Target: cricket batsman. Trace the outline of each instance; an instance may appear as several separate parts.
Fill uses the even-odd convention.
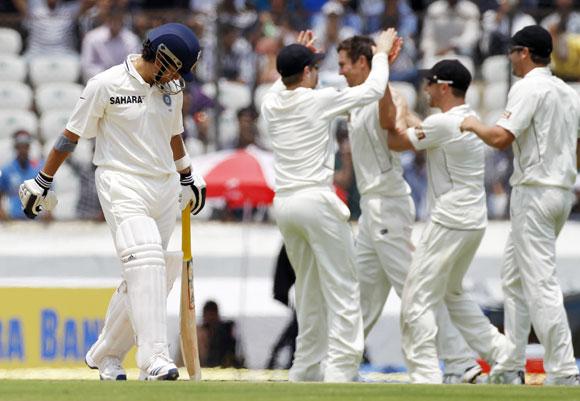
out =
[[[129,55],[125,62],[100,73],[88,81],[62,135],[57,140],[38,176],[21,184],[19,195],[26,215],[34,219],[43,209],[49,210],[56,205],[56,197],[50,189],[54,175],[67,157],[74,151],[79,139],[96,137],[96,147],[93,161],[96,166],[96,184],[102,209],[111,231],[121,265],[123,280],[111,299],[102,332],[85,357],[90,368],[98,369],[101,380],[126,380],[126,373],[120,364],[133,344],[137,345],[137,362],[142,380],[177,380],[179,373],[168,352],[166,317],[166,296],[180,270],[181,258],[166,263],[166,249],[175,224],[179,205],[184,209],[192,204],[191,212],[196,214],[203,208],[205,199],[205,181],[192,173],[191,162],[186,152],[181,135],[183,131],[182,108],[184,83],[193,79],[192,71],[200,55],[200,46],[194,33],[183,24],[169,23],[149,31],[141,54]]]

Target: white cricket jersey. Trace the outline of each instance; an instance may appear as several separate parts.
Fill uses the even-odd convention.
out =
[[[349,124],[349,137],[351,146],[354,169],[358,191],[362,195],[379,195],[391,197],[408,195],[411,191],[409,186],[403,177],[403,171],[400,161],[399,154],[389,150],[386,140],[387,136],[386,131],[380,126],[379,111],[379,101],[351,110]]]
[[[554,186],[570,189],[574,186],[576,176],[576,149],[580,126],[580,99],[577,93],[560,79],[553,76],[547,67],[534,69],[513,85],[509,93],[506,111],[497,124],[516,136],[512,146],[514,155],[514,171],[510,179],[510,185]]]
[[[144,176],[158,176],[176,173],[170,142],[171,137],[183,133],[182,110],[183,94],[171,96],[162,94],[156,86],[147,84],[133,66],[132,59],[139,55],[130,55],[125,62],[98,74],[88,81],[65,129],[85,138],[96,137],[96,147],[93,162],[98,166]]]
[[[265,96],[262,105],[262,115],[267,125],[267,131],[270,136],[275,158],[276,191],[295,190],[313,186],[328,187],[332,185],[334,170],[335,138],[330,129],[332,120],[355,106],[375,102],[382,97],[387,84],[389,72],[386,54],[382,53],[373,56],[371,73],[365,82],[361,85],[339,91],[333,88],[328,88],[317,90],[301,87],[287,91],[279,80]]]
[[[473,132],[461,132],[459,128],[464,118],[468,116],[476,116],[476,114],[467,104],[452,108],[448,112],[435,114],[426,118],[420,126],[415,128],[409,128],[406,132],[415,149],[420,150],[426,149],[428,176],[429,197],[432,201],[431,217],[432,221],[449,228],[456,229],[470,230],[484,228],[487,224],[487,215],[484,185],[484,144]]]

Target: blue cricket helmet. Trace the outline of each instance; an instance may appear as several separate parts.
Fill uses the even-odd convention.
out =
[[[184,80],[189,82],[193,80],[192,69],[199,59],[201,52],[201,48],[198,39],[191,29],[184,25],[179,23],[168,23],[155,28],[148,33],[146,43],[154,53],[161,52],[165,54],[178,68],[178,72]]]

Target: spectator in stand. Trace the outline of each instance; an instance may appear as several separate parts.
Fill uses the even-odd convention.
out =
[[[76,206],[76,217],[81,220],[90,220],[104,222],[105,220],[98,197],[95,181],[95,172],[96,168],[91,159],[81,161],[73,156],[66,159],[66,163],[72,167],[72,171],[79,179],[79,195]],[[91,139],[92,146],[91,155],[94,154],[95,144],[95,140]]]
[[[510,38],[518,31],[527,26],[536,24],[534,18],[520,10],[519,0],[497,0],[498,7],[494,10],[489,10],[484,13],[482,19],[482,36],[480,44],[480,49],[483,59],[495,55],[500,55],[504,56],[508,51]],[[510,22],[511,24],[511,32],[510,29]]]
[[[42,166],[40,162],[36,160],[31,160],[30,155],[30,147],[33,142],[33,137],[28,131],[20,130],[12,135],[15,153],[15,157],[13,161],[4,166],[0,170],[0,220],[19,219],[25,218],[18,194],[20,183],[28,179],[34,179]],[[4,210],[2,206],[4,197],[7,197],[7,210]]]
[[[576,81],[580,80],[580,40],[580,12],[574,10],[573,0],[556,0],[556,11],[549,15],[542,21],[541,25],[550,32],[552,37],[554,50],[552,54],[553,68],[554,74],[567,81]]]
[[[103,71],[111,67],[122,63],[126,58],[128,54],[139,52],[141,45],[140,39],[132,32],[128,29],[124,27],[124,10],[117,7],[113,7],[105,18],[105,24],[87,33],[82,42],[81,61],[81,65],[83,76],[86,81],[98,73]]]
[[[403,47],[398,57],[390,68],[389,81],[406,81],[412,83],[416,83],[418,77],[416,65],[417,53],[417,49],[413,38],[417,34],[418,24],[418,19],[408,4],[406,0],[381,0],[375,1],[373,7],[367,4],[368,10],[372,12],[366,17],[366,27],[368,31],[374,32],[373,37],[376,37],[380,31],[392,27],[397,29],[399,36],[403,38]]]
[[[453,56],[465,56],[462,61],[467,57],[473,66],[471,59],[477,43],[480,39],[479,10],[475,4],[468,0],[437,0],[428,7],[424,22],[420,48],[423,54],[423,63],[426,68],[430,68],[437,61],[442,58],[453,58]]]
[[[238,128],[238,135],[236,147],[238,149],[244,149],[251,145],[261,148],[263,147],[259,143],[259,131],[257,125],[258,113],[252,105],[241,109],[237,112]]]
[[[235,322],[228,320],[222,320],[219,311],[219,307],[215,301],[210,300],[206,302],[203,308],[202,324],[198,329],[198,339],[200,363],[202,367],[228,367],[241,368],[245,367],[245,359],[241,350],[240,342],[235,331]]]
[[[387,27],[395,27],[399,35],[405,40],[414,37],[417,33],[418,23],[418,19],[406,0],[362,0],[361,10],[365,21],[365,33],[371,34]]]
[[[204,82],[209,82],[214,81],[217,58],[219,57],[220,67],[219,77],[224,77],[224,73],[235,70],[238,70],[238,80],[243,83],[251,87],[254,83],[256,74],[256,57],[250,44],[241,34],[240,30],[232,24],[223,24],[220,30],[220,45],[219,56],[216,50],[216,40],[211,38],[211,31],[206,31],[202,41],[204,48],[204,56],[200,59],[198,75]]]
[[[78,22],[81,39],[90,31],[106,23],[107,18],[111,13],[112,8],[121,9],[127,9],[129,6],[129,0],[95,0],[94,5],[85,12]],[[129,19],[133,16],[125,16]]]
[[[28,32],[27,45],[25,56],[30,59],[39,56],[61,54],[77,54],[77,38],[76,29],[77,19],[93,6],[95,0],[77,0],[73,1],[53,0],[43,0],[35,2],[24,0],[11,0],[24,18],[24,25]]]
[[[248,8],[245,1],[227,0],[222,0],[217,7],[217,14],[222,24],[227,24],[232,25],[245,32],[257,23],[258,19],[258,16],[255,10]]]
[[[549,31],[555,28],[563,32],[576,34],[580,34],[580,12],[574,10],[574,0],[555,0],[556,10],[541,21],[542,26]]]
[[[337,83],[335,81],[345,82],[338,74],[338,54],[336,50],[338,43],[347,38],[355,35],[359,33],[351,27],[344,25],[343,16],[344,18],[344,7],[337,1],[332,0],[326,2],[321,10],[324,16],[318,25],[313,27],[314,37],[317,38],[317,45],[322,48],[325,53],[325,58],[319,63],[320,83],[322,86],[333,85]]]

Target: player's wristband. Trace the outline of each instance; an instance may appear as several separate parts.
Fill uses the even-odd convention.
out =
[[[191,172],[183,174],[180,174],[180,182],[182,186],[188,186],[193,184],[194,182]]]
[[[35,178],[35,182],[42,188],[46,190],[49,190],[53,181],[53,177],[47,175],[42,172],[39,172],[37,176]]]
[[[183,157],[179,159],[174,161],[176,168],[177,171],[181,171],[191,166],[191,160],[188,154],[186,153]]]

